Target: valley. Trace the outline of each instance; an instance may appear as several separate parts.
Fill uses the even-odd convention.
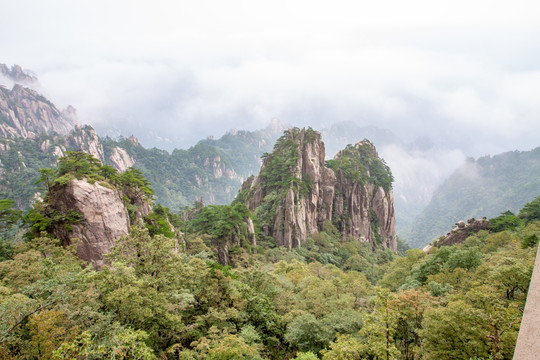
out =
[[[285,126],[275,120],[265,129],[254,131],[232,130],[218,139],[208,138],[185,150],[146,149],[135,136],[100,137],[92,126],[80,124],[74,107],[61,110],[33,88],[38,78],[15,67],[0,67],[14,83],[11,89],[0,87],[0,227],[0,316],[0,357],[8,359],[296,359],[300,360],[369,359],[512,359],[540,237],[540,148],[462,160],[462,153],[421,140],[405,143],[387,130],[340,122],[322,130]]]

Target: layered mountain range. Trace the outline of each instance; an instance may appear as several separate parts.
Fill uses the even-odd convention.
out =
[[[402,232],[402,236],[414,247],[422,247],[429,243],[452,228],[455,223],[472,218],[494,217],[508,210],[516,212],[540,194],[540,147],[529,151],[513,151],[491,156],[485,156],[477,159],[469,158],[436,190],[430,202],[416,218],[409,228]]]
[[[82,150],[93,155],[103,163],[122,171],[132,166],[140,170],[153,185],[156,201],[175,211],[201,200],[207,204],[228,204],[234,199],[243,182],[250,176],[257,173],[262,163],[261,154],[272,151],[273,144],[286,127],[275,120],[265,129],[257,131],[231,130],[219,139],[209,138],[201,141],[187,150],[177,149],[170,153],[164,150],[144,148],[135,137],[101,138],[91,126],[78,124],[77,113],[71,105],[62,111],[36,90],[40,88],[37,77],[17,66],[0,65],[0,80],[11,88],[0,86],[0,196],[14,200],[18,209],[28,209],[33,202],[41,196],[42,191],[35,182],[40,176],[38,169],[56,166],[58,158],[71,150]],[[440,164],[452,164],[463,158],[461,153],[441,152],[428,141],[417,141],[406,146],[389,131],[371,127],[360,127],[353,123],[340,123],[322,131],[328,151],[321,157],[325,162],[328,153],[335,153],[347,143],[355,143],[363,137],[368,137],[391,166],[396,180],[394,184],[397,232],[413,246],[422,247],[436,237],[452,228],[454,222],[472,217],[494,216],[509,209],[514,211],[540,193],[540,187],[529,175],[534,174],[540,163],[538,152],[511,153],[468,161],[436,191],[436,184],[447,176]]]
[[[37,91],[22,85],[36,85],[37,78],[24,72],[20,67],[14,66],[10,69],[4,65],[0,67],[3,77],[15,85],[11,89],[0,87],[0,185],[0,196],[14,199],[18,208],[26,210],[40,193],[40,189],[34,182],[39,176],[38,169],[55,166],[57,159],[70,150],[81,150],[93,155],[104,164],[110,165],[121,171],[133,166],[141,170],[151,182],[159,202],[176,211],[201,199],[206,203],[229,204],[234,198],[243,180],[260,168],[260,154],[271,149],[274,142],[284,128],[278,121],[273,121],[267,129],[253,132],[232,130],[220,139],[207,139],[186,150],[175,150],[171,153],[157,149],[145,149],[135,137],[113,139],[109,138],[100,138],[91,126],[78,124],[76,110],[70,106],[62,111]]]

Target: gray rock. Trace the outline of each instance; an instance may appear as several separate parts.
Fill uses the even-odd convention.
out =
[[[375,243],[375,236],[372,232],[372,221],[377,223],[377,236],[381,238],[383,246],[397,252],[397,241],[395,230],[394,198],[392,190],[387,192],[382,188],[372,184],[362,185],[345,177],[340,171],[337,175],[332,169],[325,167],[325,148],[318,131],[314,141],[306,141],[306,129],[302,129],[293,140],[298,144],[298,160],[292,172],[301,181],[308,178],[312,184],[311,192],[303,196],[293,188],[289,189],[281,205],[277,207],[274,224],[262,224],[268,227],[268,233],[273,236],[277,244],[289,248],[298,247],[305,243],[307,236],[321,231],[324,223],[338,217],[347,217],[350,223],[339,228],[344,238],[353,237],[363,242]],[[243,183],[242,190],[249,190],[246,205],[252,212],[264,203],[269,191],[260,175]],[[374,146],[369,143],[371,156],[378,157]],[[261,168],[261,172],[271,159],[267,157]],[[357,147],[364,145],[368,142],[358,142]]]
[[[77,248],[77,253],[80,258],[91,262],[97,268],[101,268],[105,262],[103,255],[107,253],[118,238],[128,234],[130,224],[128,214],[118,191],[102,185],[98,183],[92,184],[84,180],[73,179],[63,188],[54,190],[49,196],[51,206],[60,212],[71,210],[80,213],[83,217],[83,222],[71,225],[71,230],[61,225],[55,229],[55,235],[62,240],[64,246],[72,243],[74,239],[79,239],[80,243]]]

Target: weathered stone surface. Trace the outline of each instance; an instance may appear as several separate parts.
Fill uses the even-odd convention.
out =
[[[50,102],[34,90],[26,88],[19,84],[15,84],[11,90],[0,88],[0,136],[6,138],[13,138],[18,137],[34,139],[38,133],[44,132],[48,133],[53,131],[60,134],[64,135],[71,131],[76,121],[76,115],[74,109],[70,108],[63,112],[61,112]]]
[[[72,243],[73,239],[77,238],[81,241],[77,249],[78,256],[85,260],[90,261],[98,268],[104,265],[104,256],[114,244],[116,239],[128,233],[130,223],[128,215],[118,191],[97,183],[91,184],[85,180],[75,180],[70,181],[64,188],[52,192],[50,196],[50,205],[61,213],[70,210],[80,213],[83,217],[83,222],[71,225],[71,231],[62,226],[55,229],[55,235],[59,237],[65,245]]]
[[[92,155],[103,163],[105,159],[103,147],[97,134],[95,130],[91,127],[87,125],[83,126],[75,125],[75,129],[71,132],[67,138],[68,142],[72,148],[80,150]]]
[[[395,230],[394,198],[391,189],[388,193],[382,188],[372,184],[362,185],[355,181],[347,179],[343,173],[336,174],[333,170],[325,166],[325,149],[319,133],[314,131],[315,138],[306,139],[306,130],[302,129],[297,133],[290,133],[297,145],[298,156],[296,164],[292,171],[293,176],[301,182],[308,180],[311,185],[311,190],[306,196],[292,186],[286,193],[281,204],[277,207],[273,224],[262,224],[263,231],[274,238],[277,244],[289,248],[299,247],[305,242],[308,235],[320,232],[324,223],[338,217],[350,219],[347,225],[343,222],[340,230],[345,238],[351,236],[363,242],[375,243],[376,236],[382,245],[397,252],[397,241]],[[246,198],[246,206],[253,212],[266,201],[265,197],[273,190],[266,186],[262,177],[259,175],[244,182],[241,191],[248,191]],[[270,156],[262,163],[261,172],[269,164]],[[374,147],[370,144],[373,158],[378,156]],[[377,234],[372,233],[372,224],[376,228]],[[361,142],[357,146],[365,144]]]
[[[485,217],[479,221],[473,218],[467,220],[466,224],[463,220],[456,223],[457,226],[444,237],[437,242],[437,246],[450,246],[462,243],[468,236],[481,230],[485,230],[489,228],[489,222]]]
[[[6,64],[0,64],[0,74],[4,76],[8,79],[14,82],[23,84],[28,85],[32,85],[38,81],[37,77],[24,70],[18,65],[12,65],[10,69]]]
[[[251,218],[247,218],[247,228],[249,240],[251,241],[251,244],[255,249],[257,245],[256,239],[256,236],[254,224]]]
[[[119,147],[114,147],[109,158],[115,168],[121,172],[125,171],[130,167],[131,167],[135,164],[135,160],[126,152],[126,150]]]
[[[243,224],[235,227],[233,236],[229,239],[214,239],[213,243],[217,256],[218,262],[225,266],[231,265],[230,250],[231,246],[241,246],[242,239],[249,241],[253,247],[254,252],[257,244],[256,240],[256,236],[254,224],[251,218],[247,217],[248,218],[243,219]]]

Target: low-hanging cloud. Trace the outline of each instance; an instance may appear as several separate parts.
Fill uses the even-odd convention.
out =
[[[275,117],[294,125],[320,128],[337,121],[351,120],[363,125],[372,124],[388,128],[409,140],[426,135],[445,147],[457,147],[474,156],[514,149],[527,149],[537,145],[535,134],[540,130],[538,94],[540,89],[539,66],[525,59],[538,55],[537,39],[540,27],[534,15],[539,5],[530,1],[517,1],[510,7],[484,1],[474,2],[456,1],[445,7],[429,1],[387,1],[365,5],[339,1],[331,6],[304,1],[290,2],[278,1],[262,5],[240,1],[226,2],[208,1],[185,3],[126,1],[82,3],[56,0],[49,2],[23,0],[6,4],[0,17],[0,34],[7,63],[16,63],[35,70],[52,100],[62,106],[73,105],[78,109],[80,119],[104,131],[112,129],[136,134],[147,145],[159,145],[158,138],[171,140],[168,146],[187,147],[206,135],[218,136],[230,128],[259,129]]]

